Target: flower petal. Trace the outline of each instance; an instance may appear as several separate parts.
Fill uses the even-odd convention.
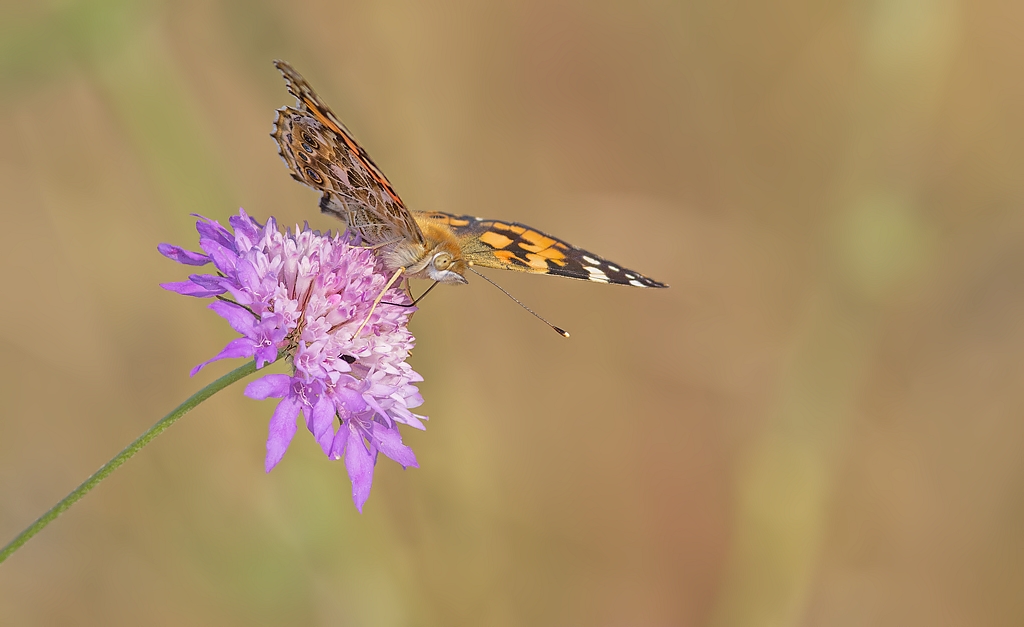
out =
[[[344,454],[345,448],[351,431],[347,425],[343,424],[337,431],[334,436],[330,452],[328,453],[328,457],[332,460],[336,460],[341,459]]]
[[[252,313],[240,306],[230,302],[222,301],[218,300],[210,304],[208,307],[227,321],[232,328],[239,333],[251,339],[254,339],[254,327],[256,320]]]
[[[157,248],[159,253],[168,258],[180,263],[187,265],[200,266],[208,264],[212,261],[207,255],[187,250],[180,247],[165,243],[160,243]]]
[[[345,456],[345,463],[352,485],[353,500],[358,511],[362,513],[362,507],[369,495],[372,483],[374,467],[374,455],[368,450],[361,437],[354,433],[348,439],[348,444]]]
[[[234,241],[230,232],[216,221],[201,216],[197,214],[192,214],[201,219],[196,223],[196,227],[201,239],[209,239],[217,242],[224,246],[231,247]]]
[[[207,239],[200,239],[200,246],[209,256],[218,270],[227,275],[231,275],[239,258],[237,253],[233,248],[233,241],[231,246],[227,246],[218,241]]]
[[[403,444],[400,433],[397,428],[389,429],[378,423],[374,423],[373,426],[372,436],[378,450],[391,459],[401,464],[404,468],[411,467],[418,468],[418,464],[415,456],[411,448]]]
[[[262,369],[266,364],[275,362],[278,357],[278,350],[276,346],[270,345],[265,345],[257,348],[255,353],[257,369]]]
[[[289,397],[283,399],[278,405],[270,421],[268,429],[267,452],[265,463],[265,469],[268,473],[279,463],[287,449],[297,429],[296,421],[300,407],[296,401]]]
[[[334,405],[326,396],[322,394],[312,409],[309,427],[315,438],[320,445],[325,455],[330,456],[334,439],[334,433],[332,429],[336,412]]]
[[[240,236],[243,237],[251,242],[255,242],[259,236],[259,230],[263,227],[256,220],[247,215],[244,209],[240,209],[239,216],[231,216],[228,221],[235,232],[235,241],[237,242]]]
[[[224,293],[225,289],[212,289],[208,287],[199,285],[192,281],[179,282],[161,283],[160,286],[165,289],[183,295],[203,298],[218,295]]]
[[[225,281],[224,277],[206,274],[194,274],[189,276],[189,280],[209,290],[217,290],[217,294],[225,293],[226,289],[224,285]]]
[[[284,374],[268,374],[249,383],[244,390],[244,395],[255,400],[264,400],[271,397],[278,398],[283,398],[289,394],[291,386],[291,377]]]
[[[345,411],[355,414],[364,412],[368,407],[361,393],[346,386],[340,384],[333,392],[336,403]]]
[[[228,343],[222,351],[212,358],[194,367],[189,376],[194,376],[203,368],[207,365],[215,361],[228,358],[249,357],[253,356],[254,352],[254,346],[252,340],[245,338],[238,338]]]

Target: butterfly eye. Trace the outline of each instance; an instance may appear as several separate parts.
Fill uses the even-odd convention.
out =
[[[433,261],[433,265],[436,270],[441,271],[447,270],[452,264],[453,260],[451,255],[446,252],[442,252],[435,255]]]

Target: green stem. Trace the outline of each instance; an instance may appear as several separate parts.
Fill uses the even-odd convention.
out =
[[[256,371],[255,361],[251,361],[219,378],[196,393],[163,418],[103,466],[85,481],[23,531],[0,551],[0,563],[73,504],[80,499],[101,481],[186,413],[222,389]]]

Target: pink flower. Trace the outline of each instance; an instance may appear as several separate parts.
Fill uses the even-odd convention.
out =
[[[371,314],[371,306],[387,282],[371,250],[348,245],[340,235],[323,235],[308,228],[280,233],[272,217],[264,227],[242,211],[228,220],[235,233],[204,217],[197,222],[202,254],[163,243],[157,248],[162,255],[185,265],[201,266],[212,262],[218,274],[193,274],[185,282],[161,284],[165,289],[189,296],[218,298],[208,306],[241,335],[211,359],[194,367],[193,375],[209,363],[226,358],[255,358],[258,369],[276,360],[282,352],[292,365],[292,374],[269,374],[248,384],[244,393],[253,399],[281,398],[270,422],[265,468],[268,472],[281,460],[295,433],[299,414],[329,459],[344,459],[353,488],[353,499],[360,512],[369,494],[378,452],[407,467],[418,467],[413,451],[402,443],[397,422],[423,430],[425,418],[408,411],[423,403],[415,384],[423,379],[405,361],[415,342],[406,325],[413,311],[408,294],[392,287]]]

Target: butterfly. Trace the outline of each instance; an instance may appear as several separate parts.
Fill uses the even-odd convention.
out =
[[[513,222],[408,209],[379,168],[307,82],[288,63],[278,60],[274,64],[284,77],[288,91],[297,99],[296,106],[277,109],[272,135],[293,178],[321,192],[320,211],[338,217],[361,242],[376,249],[387,270],[410,277],[451,284],[467,283],[466,272],[475,266],[541,274],[549,274],[596,282],[659,288],[668,286],[533,228]]]

